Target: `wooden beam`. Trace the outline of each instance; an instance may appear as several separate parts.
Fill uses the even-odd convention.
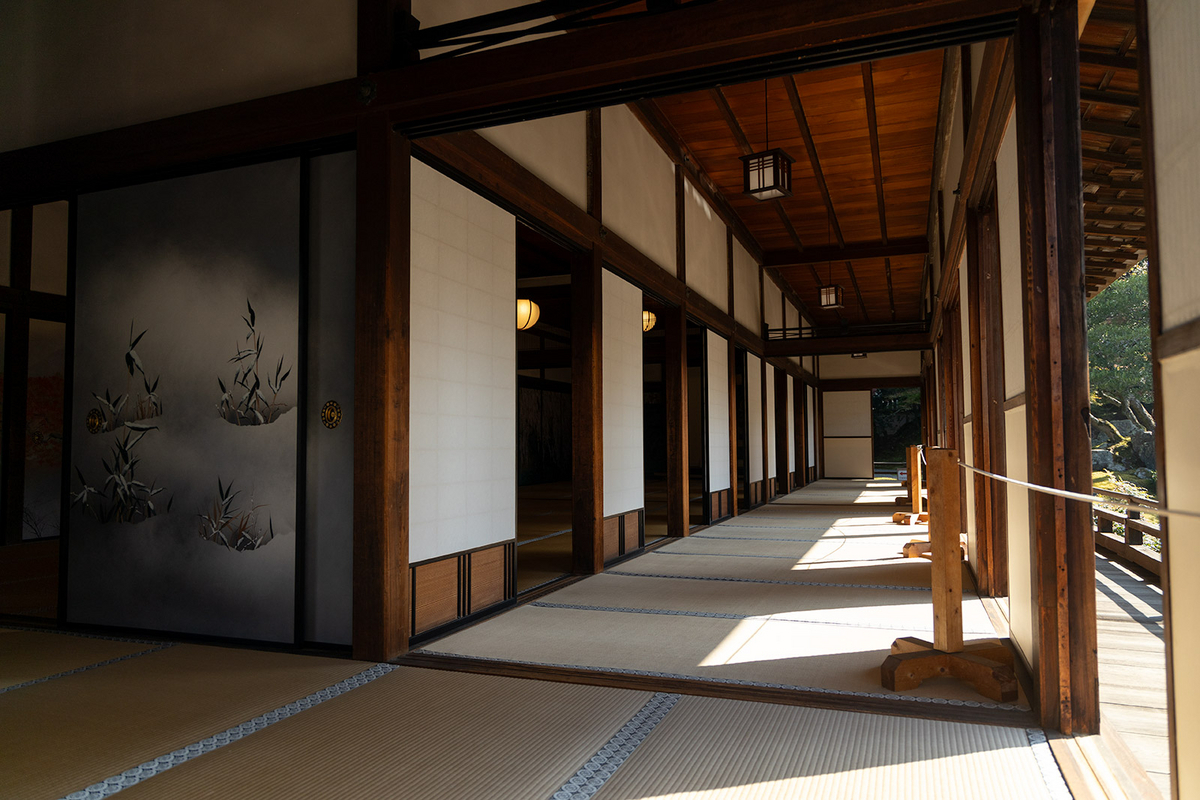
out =
[[[595,574],[604,570],[603,518],[603,412],[602,379],[603,352],[602,343],[602,298],[603,254],[599,247],[593,247],[589,252],[581,255],[572,270],[572,342],[572,385],[571,400],[572,422],[572,548],[573,570],[575,574]]]
[[[888,241],[886,210],[883,189],[883,183],[876,113],[876,106],[871,62],[864,62],[861,67],[868,120],[868,130],[872,156],[872,162],[877,201],[877,211],[879,219],[881,242],[886,245]],[[889,299],[891,294],[889,280]]]
[[[738,147],[744,155],[749,155],[754,151],[747,138],[725,96],[723,90],[719,87],[715,87],[709,90],[709,94],[726,124]]]
[[[931,344],[928,333],[901,333],[897,334],[864,336],[860,335],[819,337],[799,339],[769,340],[763,343],[766,357],[803,357],[825,355],[846,354],[860,352],[884,352],[931,349]]]
[[[912,376],[898,376],[863,378],[827,379],[821,380],[821,388],[825,391],[865,391],[880,388],[915,388],[921,386],[921,379],[919,375]]]
[[[411,15],[411,0],[357,0],[357,75],[364,75],[390,69],[419,60],[419,54],[412,45],[411,35],[416,29],[416,22]]]
[[[1095,211],[1089,209],[1086,212],[1086,217],[1089,222],[1135,223],[1145,225],[1148,221],[1147,217],[1143,216]]]
[[[805,143],[806,152],[825,206],[832,230],[840,247],[845,247],[845,243],[816,149],[794,78],[789,76],[783,81],[795,119]]]
[[[1098,66],[1108,69],[1115,69],[1136,71],[1138,68],[1137,57],[1084,50],[1079,50],[1079,61],[1081,65]]]
[[[887,283],[891,321],[895,322],[896,318],[896,311],[893,286],[892,273],[890,258],[885,258],[884,261],[886,281]]]
[[[1125,139],[1140,140],[1142,133],[1140,127],[1130,127],[1122,123],[1090,119],[1084,119],[1082,123],[1082,133],[1093,133]]]
[[[900,239],[887,241],[853,243],[843,246],[809,246],[802,251],[794,250],[768,250],[763,253],[763,266],[778,268],[794,266],[822,264],[829,261],[858,260],[907,256],[912,255],[926,255],[930,252],[929,241],[925,236]]]
[[[1084,87],[1080,92],[1081,101],[1085,103],[1106,105],[1119,108],[1139,109],[1139,103],[1137,93],[1130,93],[1093,89]]]
[[[357,415],[354,428],[353,579],[353,654],[358,660],[388,661],[407,651],[411,634],[409,545],[410,341],[410,150],[408,140],[393,130],[385,114],[363,116],[357,138],[356,308],[355,315],[355,392]]]
[[[853,269],[853,265],[851,261],[846,261],[845,265],[861,311],[864,321],[869,324],[871,320],[868,311],[866,307]]]
[[[1080,163],[1077,3],[1069,0],[1036,10],[1021,9],[1015,41],[1017,60],[1017,134],[1023,271],[1026,410],[1028,443],[1028,480],[1033,484],[1091,494],[1091,444],[1088,422],[1088,373],[1082,243],[1082,212],[1078,187]],[[1034,492],[1030,494],[1030,526],[1034,539],[1034,577],[1038,603],[1039,709],[1042,725],[1071,734],[1093,734],[1099,731],[1094,555],[1089,504]]]
[[[739,497],[738,448],[737,406],[739,401],[736,377],[736,347],[731,337],[727,345],[727,365],[729,423],[729,443],[730,495],[729,502],[731,515],[736,516],[741,512]]]
[[[1082,153],[1083,161],[1094,161],[1128,169],[1143,170],[1142,160],[1136,157],[1104,150],[1089,149],[1085,148]]]
[[[1082,174],[1082,181],[1083,185],[1093,184],[1097,186],[1117,190],[1125,190],[1144,191],[1144,181],[1140,179],[1121,179],[1115,178],[1110,175],[1103,175],[1090,170]]]
[[[586,130],[587,198],[587,212],[598,224],[603,222],[603,190],[602,126],[601,109],[593,109],[586,112],[585,119]]]
[[[392,122],[408,132],[463,130],[501,121],[492,112],[501,110],[514,120],[601,105],[599,93],[623,87],[646,96],[679,92],[679,76],[703,75],[710,85],[719,81],[713,70],[733,70],[747,62],[776,56],[797,65],[802,52],[811,49],[814,67],[823,57],[817,49],[836,41],[843,48],[884,36],[916,36],[930,28],[969,23],[1015,12],[1020,0],[860,0],[852,5],[830,4],[817,9],[788,0],[763,0],[750,5],[735,3],[693,3],[670,14],[647,16],[453,58],[426,61],[361,77],[143,124],[0,154],[0,208],[57,198],[118,178],[126,182],[172,166],[192,165],[243,154],[354,134],[360,116],[377,111],[387,112]],[[570,93],[580,105],[567,108],[561,99]]]

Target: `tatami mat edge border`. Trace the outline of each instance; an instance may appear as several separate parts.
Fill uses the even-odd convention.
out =
[[[0,694],[2,694],[71,675],[80,673],[170,648],[176,645],[168,643],[137,652],[124,655],[42,677],[5,687],[0,687]],[[119,641],[134,641],[132,640],[115,640]],[[96,637],[100,638],[110,638],[108,637]]]
[[[1045,732],[1036,728],[1027,728],[1026,733],[1031,749],[1038,765],[1039,770],[1049,792],[1052,800],[1073,800],[1073,796],[1051,749]]]
[[[682,695],[658,692],[633,717],[570,778],[552,795],[551,800],[590,800],[615,773],[674,707]]]
[[[206,753],[211,752],[321,703],[364,685],[400,667],[393,664],[377,664],[351,677],[221,732],[137,766],[66,796],[63,800],[101,800]]]

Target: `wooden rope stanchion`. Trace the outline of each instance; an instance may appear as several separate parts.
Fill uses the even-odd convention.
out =
[[[893,516],[893,523],[908,525],[927,522],[928,516],[923,509],[921,446],[909,446],[907,450],[908,488],[907,498],[897,498],[897,504],[907,504],[911,506],[911,512],[896,512]],[[909,556],[907,545],[904,553]],[[914,540],[916,544],[921,540]]]
[[[943,449],[927,450],[934,621],[934,643],[908,636],[894,641],[889,657],[881,665],[881,681],[884,688],[894,691],[915,689],[926,679],[934,677],[953,677],[969,683],[981,694],[997,702],[1011,702],[1017,699],[1017,684],[1013,668],[1014,660],[1011,652],[1000,639],[975,640],[964,644],[962,628],[962,582],[960,536],[960,497],[956,451]]]

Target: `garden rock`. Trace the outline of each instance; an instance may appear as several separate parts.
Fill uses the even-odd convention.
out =
[[[1092,459],[1093,469],[1098,470],[1112,469],[1114,464],[1114,458],[1112,453],[1108,450],[1100,448],[1092,450]]]
[[[1156,467],[1156,455],[1154,434],[1146,431],[1137,431],[1131,437],[1130,448],[1141,465],[1150,468]]]

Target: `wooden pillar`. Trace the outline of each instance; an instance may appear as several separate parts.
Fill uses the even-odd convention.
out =
[[[602,286],[603,263],[601,251],[594,247],[591,252],[582,256],[573,269],[571,288],[572,318],[572,355],[573,511],[572,515],[573,571],[577,574],[594,574],[602,571],[604,559],[603,534],[603,426],[602,377]]]
[[[27,312],[10,312],[5,315],[4,370],[4,412],[2,421],[3,473],[3,534],[0,540],[5,544],[20,544],[23,536],[26,449],[27,379],[29,348],[29,318]],[[32,205],[13,208],[11,215],[10,270],[9,285],[14,289],[29,291],[31,281],[33,214]]]
[[[907,464],[909,480],[909,496],[912,514],[918,515],[923,511],[922,504],[922,473],[921,450],[918,446],[907,447]],[[932,485],[929,492],[932,496]]]
[[[353,657],[365,660],[390,660],[406,651],[411,633],[409,546],[410,204],[410,141],[394,131],[385,113],[362,116],[357,136],[357,178],[355,358],[353,617]]]
[[[1024,297],[1023,308],[1028,439],[1028,479],[1033,483],[1087,494],[1091,492],[1088,379],[1080,179],[1079,59],[1076,0],[1060,0],[1033,10],[1024,5],[1019,12],[1015,53],[1016,110]],[[1078,735],[1099,732],[1094,556],[1089,504],[1030,492],[1030,526],[1034,539],[1033,579],[1038,597],[1039,707],[1042,725]]]
[[[790,473],[788,469],[789,434],[789,419],[787,411],[787,383],[789,376],[781,369],[776,369],[774,385],[776,459],[777,483],[780,495],[786,493],[791,489],[790,482]]]
[[[991,168],[990,188],[984,193],[979,208],[967,210],[967,280],[970,365],[973,465],[996,474],[1006,474],[1004,359],[1000,277],[1000,246],[996,200],[996,177],[994,163]],[[1006,596],[1008,583],[1007,534],[1007,505],[1005,484],[973,473],[976,526],[976,577],[981,593],[992,596]]]
[[[664,325],[665,341],[665,358],[664,371],[666,414],[667,482],[667,510],[668,536],[686,536],[690,527],[687,351],[686,316],[681,308],[672,308],[660,314],[658,321]]]
[[[932,562],[932,588],[934,600],[934,648],[943,652],[960,652],[963,648],[962,597],[962,577],[959,532],[954,528],[960,515],[958,506],[961,502],[957,451],[941,449],[926,450],[928,465],[929,523]],[[920,498],[920,457],[915,460],[916,472],[912,473],[914,496]]]

